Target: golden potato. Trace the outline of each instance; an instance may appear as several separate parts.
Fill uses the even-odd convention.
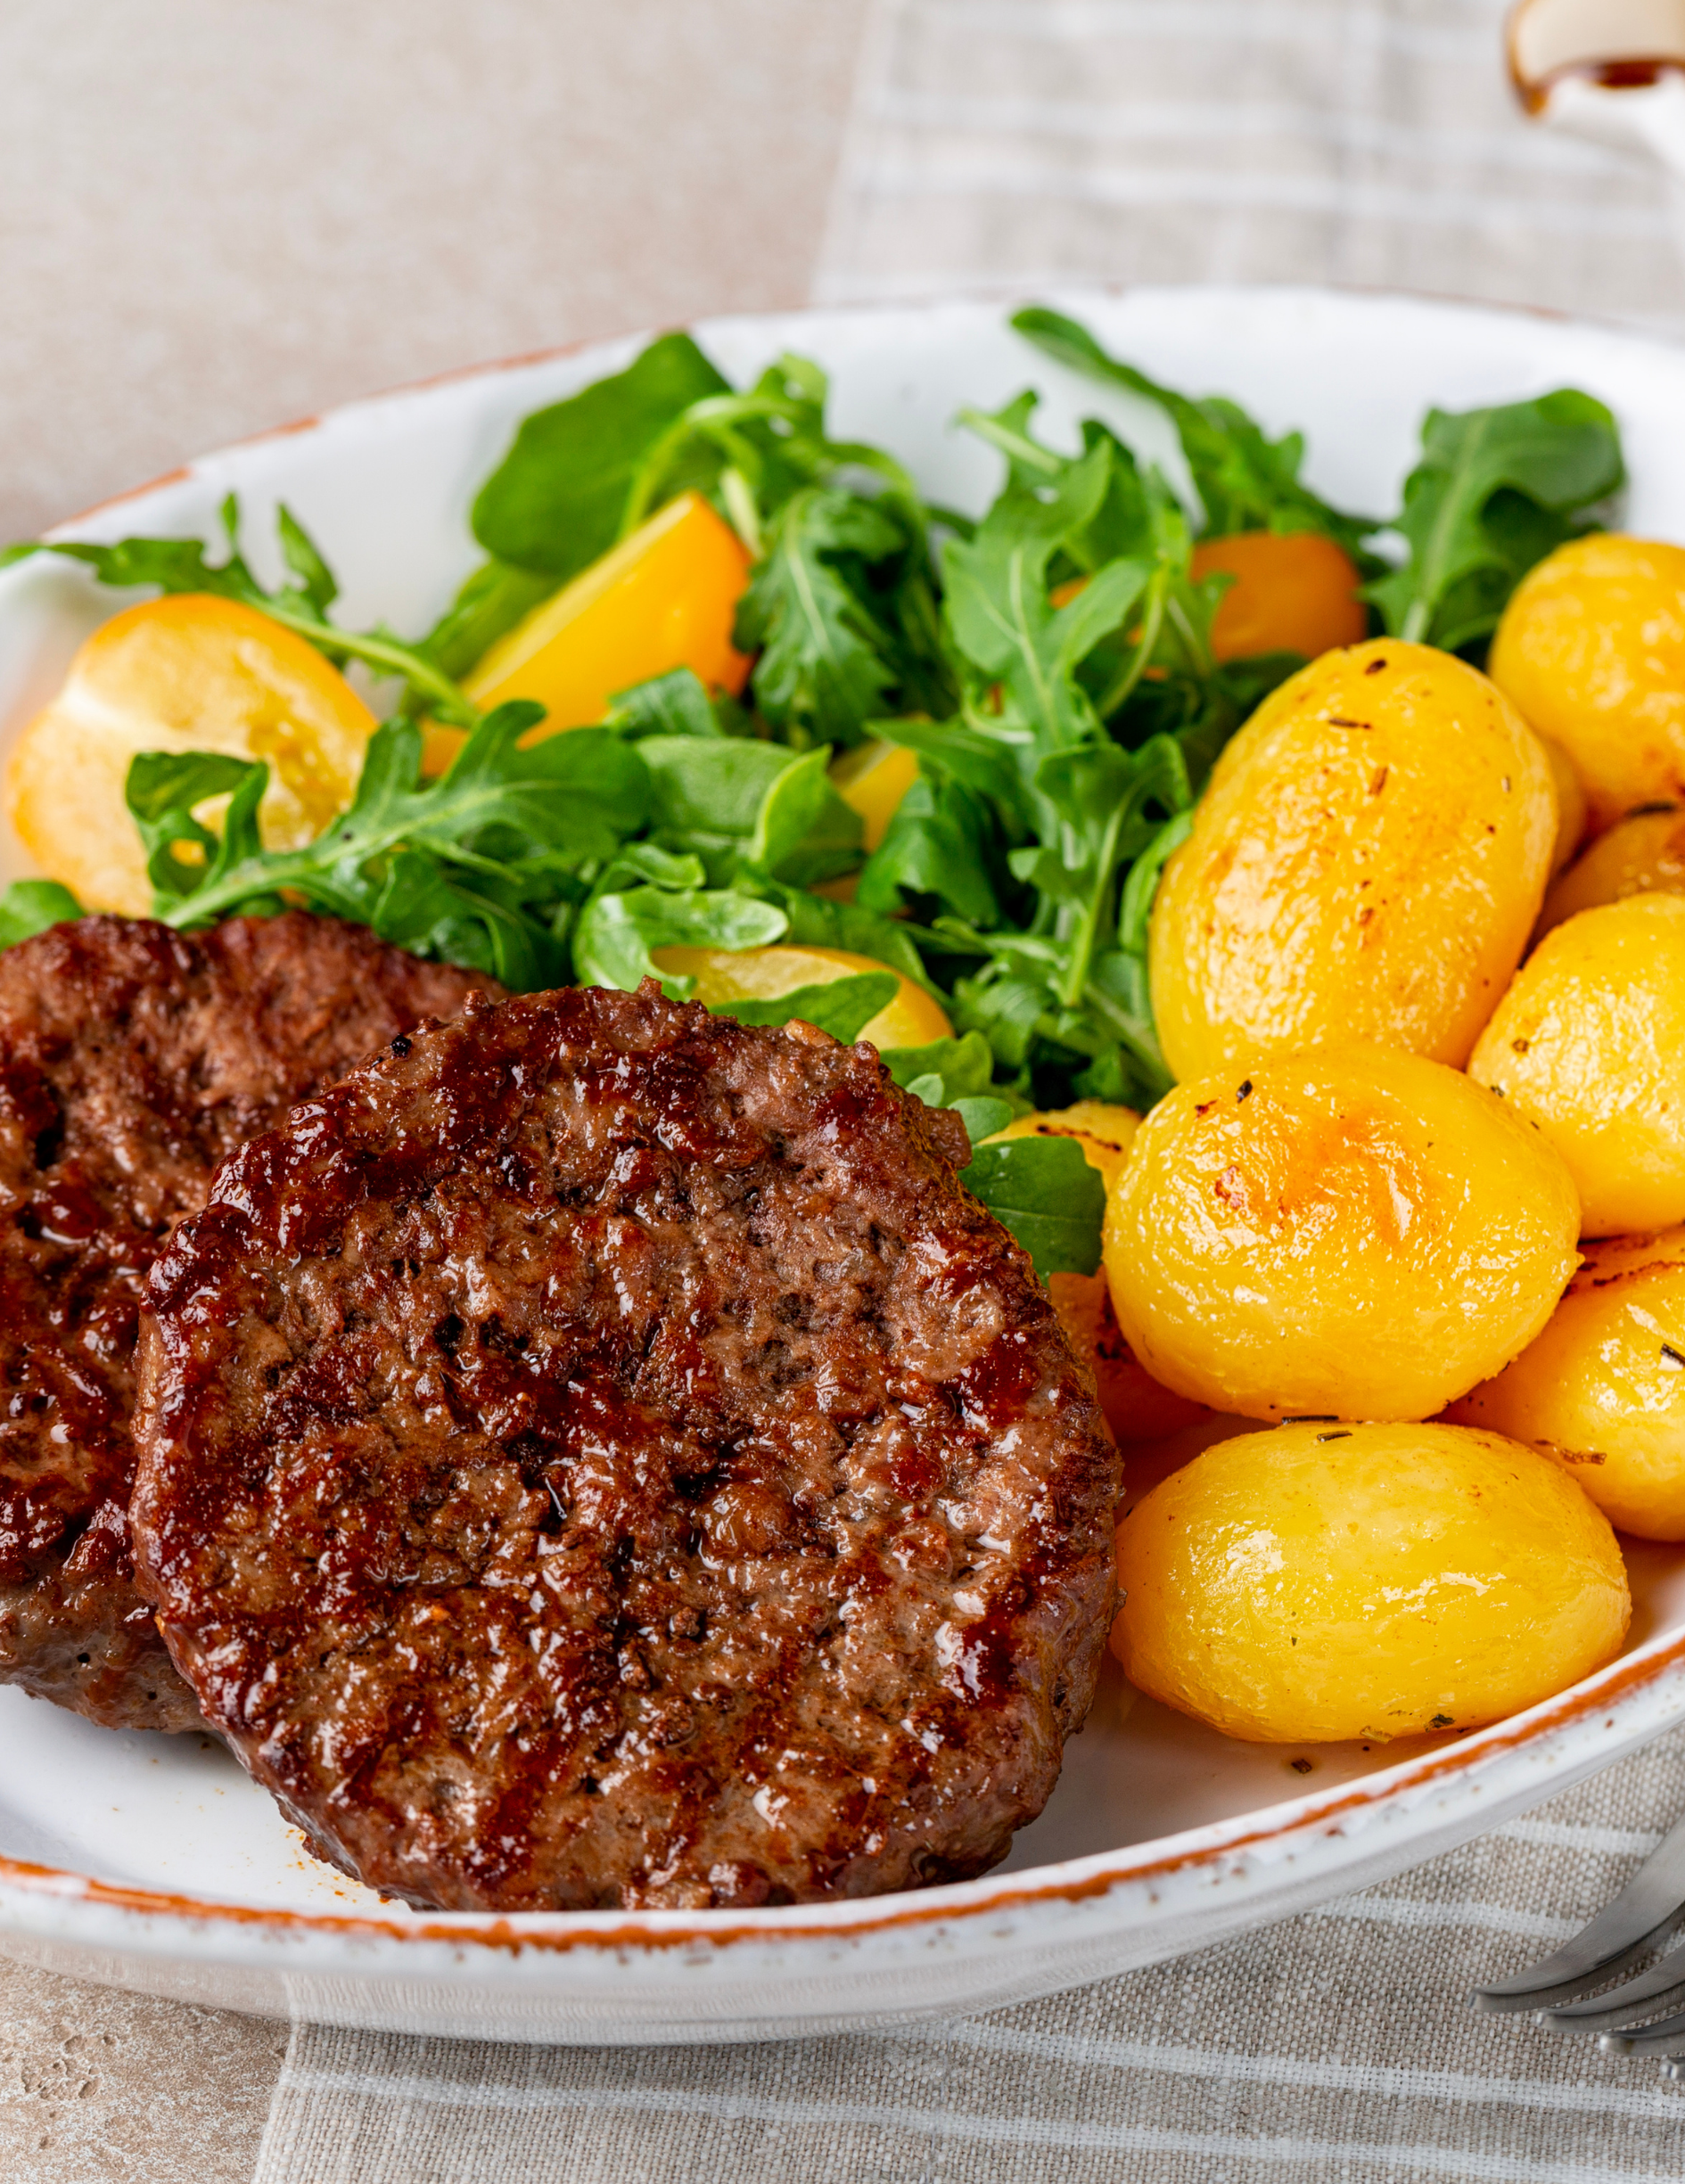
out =
[[[1538,929],[1541,935],[1582,911],[1646,891],[1685,894],[1685,809],[1669,804],[1628,815],[1593,841],[1547,892]]]
[[[1558,827],[1551,861],[1551,875],[1560,874],[1573,860],[1584,840],[1590,817],[1585,790],[1570,759],[1559,744],[1541,735],[1538,739],[1549,762],[1558,798]]]
[[[1541,746],[1495,686],[1460,660],[1430,648],[1385,639],[1326,654],[1280,687],[1227,747],[1196,814],[1191,836],[1167,864],[1151,917],[1151,990],[1162,1046],[1173,1073],[1184,1079],[1341,1039],[1370,1039],[1461,1066],[1516,964],[1537,915],[1556,841],[1558,811],[1549,762]]]
[[[1258,1063],[1245,1079],[1215,1075],[1175,1088],[1144,1122],[1125,1170],[1108,1195],[1104,1260],[1120,1327],[1145,1369],[1180,1395],[1243,1416],[1406,1419],[1426,1418],[1516,1357],[1544,1326],[1575,1265],[1579,1206],[1567,1170],[1541,1135],[1459,1071],[1394,1050],[1346,1047]]]
[[[1685,1227],[1656,1235],[1587,1244],[1584,1263],[1542,1334],[1504,1373],[1474,1391],[1453,1408],[1452,1417],[1538,1447],[1562,1460],[1615,1525],[1643,1538],[1685,1540]]]
[[[1582,912],[1548,933],[1516,977],[1470,1058],[1470,1075],[1501,1093],[1516,1113],[1535,1121],[1565,1158],[1582,1200],[1583,1233],[1591,1236],[1653,1232],[1685,1220],[1685,898],[1652,891]]]
[[[1533,728],[1563,745],[1586,787],[1592,828],[1599,832],[1638,804],[1685,796],[1685,547],[1600,533],[1573,541],[1550,554],[1522,580],[1502,616],[1491,652],[1490,674]]]
[[[1152,1378],[1136,1358],[1119,1329],[1104,1273],[1089,1276],[1057,1271],[1047,1277],[1048,1298],[1072,1345],[1093,1365],[1103,1412],[1120,1444],[1155,1441],[1200,1422],[1210,1415],[1204,1407],[1176,1394]]]
[[[1118,1528],[1118,1578],[1126,1596],[1112,1640],[1132,1682],[1150,1695],[1240,1739],[1290,1743],[1374,1739],[1481,1726],[1541,1702],[1606,1663],[1619,1650],[1632,1615],[1625,1571],[1610,1525],[1562,1466],[1495,1434],[1442,1425],[1360,1425],[1344,1428],[1307,1423],[1221,1441],[1175,1473],[1130,1511]]]

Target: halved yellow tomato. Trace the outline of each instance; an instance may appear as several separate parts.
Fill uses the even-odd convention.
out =
[[[272,776],[259,817],[266,845],[292,848],[313,839],[351,799],[375,718],[340,672],[312,645],[252,607],[211,595],[166,596],[127,609],[102,626],[82,646],[59,694],[22,734],[7,768],[6,802],[13,827],[45,873],[70,888],[90,908],[145,915],[152,906],[142,842],[123,796],[129,763],[139,752],[207,751],[268,762]]]
[[[484,710],[517,697],[544,703],[548,714],[536,737],[602,720],[614,694],[674,669],[687,666],[710,687],[739,693],[751,664],[731,644],[736,607],[747,584],[752,559],[736,533],[699,494],[689,491],[677,497],[496,643],[463,685],[467,696]],[[423,762],[429,772],[442,771],[464,740],[462,730],[431,723]]]
[[[653,950],[653,960],[662,972],[695,978],[694,998],[713,1007],[736,1000],[777,998],[804,986],[831,983],[847,977],[891,969],[882,962],[847,951],[826,948],[775,945],[740,952],[673,945]],[[915,1047],[953,1036],[951,1023],[937,1003],[912,981],[898,973],[899,988],[896,997],[865,1025],[859,1035],[881,1050]]]

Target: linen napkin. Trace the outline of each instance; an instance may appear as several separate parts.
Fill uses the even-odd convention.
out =
[[[1622,2064],[1517,2020],[1475,2018],[1465,1991],[1540,1957],[1605,1902],[1685,1806],[1685,1730],[1530,1815],[1390,1884],[1192,1958],[1013,2009],[875,2034],[736,2048],[535,2049],[293,2026],[258,2159],[255,2184],[1385,2184],[1427,2178],[1492,2184],[1604,2184],[1677,2177],[1685,2163],[1685,2105],[1649,2066]],[[1514,108],[1500,73],[1500,0],[881,0],[874,12],[815,291],[836,301],[1071,279],[1333,281],[1561,308],[1664,331],[1685,330],[1685,278],[1671,252],[1660,185],[1638,163],[1531,128]]]
[[[293,2026],[253,2184],[1674,2184],[1685,2165],[1685,2098],[1649,2065],[1622,2062],[1516,2018],[1478,2017],[1463,2007],[1467,1990],[1537,1960],[1605,1903],[1685,1806],[1685,1729],[1521,1819],[1393,1882],[1196,1956],[1029,2005],[877,2034],[727,2048],[525,2049]]]
[[[1673,245],[1663,182],[1639,159],[1557,134],[1525,119],[1505,79],[1502,0],[875,0],[815,292],[826,303],[1064,281],[1334,283],[1558,308],[1664,332],[1685,332],[1685,271]]]

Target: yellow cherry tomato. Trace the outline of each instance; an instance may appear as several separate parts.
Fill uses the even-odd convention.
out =
[[[875,739],[845,754],[831,769],[832,778],[842,801],[860,815],[864,823],[863,846],[869,854],[882,843],[890,823],[918,774],[917,754],[907,747]]]
[[[695,978],[693,998],[714,1007],[736,1000],[777,998],[804,986],[829,983],[861,973],[881,973],[891,968],[879,961],[841,949],[777,945],[738,952],[672,945],[653,950],[653,960],[662,972]],[[938,1004],[913,981],[898,973],[897,996],[865,1025],[859,1036],[882,1050],[920,1046],[952,1036],[952,1025]]]
[[[1596,838],[1549,888],[1539,921],[1541,936],[1580,912],[1650,891],[1685,895],[1685,808],[1671,804],[1629,815]]]
[[[142,751],[208,751],[267,761],[271,779],[258,817],[263,840],[269,848],[296,847],[314,838],[350,800],[376,720],[341,673],[309,644],[254,608],[214,595],[177,594],[127,608],[98,628],[81,647],[57,696],[25,730],[10,759],[6,787],[11,822],[35,860],[90,907],[144,916],[153,899],[139,835],[123,798],[129,762]]]
[[[1360,643],[1367,632],[1367,609],[1356,595],[1360,579],[1352,561],[1336,543],[1319,533],[1247,532],[1203,540],[1194,546],[1190,572],[1195,580],[1221,572],[1236,578],[1220,603],[1212,628],[1212,652],[1219,661],[1286,651],[1313,658],[1331,649]]]
[[[1184,1079],[1342,1039],[1365,1039],[1461,1066],[1514,969],[1539,912],[1558,831],[1558,804],[1549,761],[1538,740],[1492,683],[1451,654],[1389,639],[1324,654],[1275,692],[1226,747],[1196,812],[1190,837],[1168,861],[1150,916],[1152,1004],[1171,1070]]]
[[[1685,1227],[1654,1236],[1588,1243],[1582,1265],[1543,1332],[1503,1374],[1476,1388],[1447,1415],[1458,1422],[1487,1428],[1542,1449],[1563,1462],[1614,1524],[1640,1537],[1674,1541],[1685,1539]]]
[[[1103,1254],[1120,1327],[1144,1367],[1176,1392],[1224,1412],[1262,1417],[1426,1418],[1516,1357],[1544,1326],[1575,1266],[1580,1207],[1567,1168],[1540,1132],[1459,1071],[1393,1049],[1329,1047],[1177,1087],[1143,1123],[1124,1170],[1108,1194]]]
[[[1221,1441],[1178,1470],[1131,1509],[1118,1528],[1118,1573],[1125,1597],[1112,1638],[1129,1678],[1147,1693],[1240,1739],[1290,1743],[1375,1739],[1478,1727],[1539,1703],[1603,1665],[1620,1649],[1631,1619],[1631,1597],[1621,1554],[1607,1521],[1561,1465],[1495,1434],[1435,1424],[1330,1425],[1312,1421]]]
[[[1597,532],[1559,547],[1524,578],[1504,612],[1491,649],[1490,673],[1533,727],[1562,745],[1586,785],[1592,830],[1600,831],[1639,804],[1685,797],[1685,546]]]
[[[675,499],[494,645],[463,685],[467,695],[484,710],[515,698],[535,700],[548,708],[538,736],[601,720],[614,694],[676,668],[688,665],[706,685],[736,694],[742,688],[751,663],[731,643],[736,608],[747,582],[751,558],[735,532],[698,494],[686,492]],[[463,741],[463,731],[431,724],[423,760],[428,771],[442,770]]]

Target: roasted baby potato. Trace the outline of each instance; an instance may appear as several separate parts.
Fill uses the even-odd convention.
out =
[[[1558,828],[1551,862],[1552,875],[1559,874],[1573,861],[1585,840],[1589,818],[1586,792],[1570,759],[1559,744],[1542,735],[1538,738],[1550,765],[1558,798]]]
[[[1310,1422],[1224,1441],[1191,1460],[1138,1504],[1118,1527],[1118,1570],[1125,1597],[1112,1639],[1129,1677],[1141,1690],[1240,1739],[1291,1743],[1374,1739],[1476,1727],[1533,1705],[1604,1664],[1622,1646],[1632,1607],[1623,1558],[1607,1521],[1561,1465],[1495,1434],[1436,1424],[1332,1425]]]
[[[1652,891],[1582,912],[1548,933],[1516,977],[1470,1058],[1470,1074],[1539,1126],[1565,1158],[1582,1200],[1583,1234],[1596,1236],[1651,1232],[1685,1221],[1685,898]]]
[[[1585,1261],[1543,1332],[1510,1367],[1463,1399],[1451,1416],[1542,1449],[1574,1468],[1574,1476],[1615,1526],[1643,1538],[1685,1540],[1685,1227],[1657,1235],[1592,1243],[1585,1246]]]
[[[1563,746],[1586,786],[1592,831],[1599,832],[1640,804],[1685,796],[1685,547],[1596,532],[1558,548],[1525,577],[1503,613],[1491,652],[1490,673],[1533,728]]]
[[[1220,1410],[1270,1420],[1291,1417],[1424,1419],[1515,1358],[1543,1327],[1575,1266],[1579,1204],[1567,1168],[1540,1133],[1460,1072],[1394,1050],[1345,1047],[1260,1063],[1245,1076],[1214,1074],[1175,1088],[1144,1121],[1126,1168],[1108,1195],[1104,1261],[1121,1330],[1146,1370],[1176,1392]]]
[[[1550,930],[1578,913],[1640,893],[1656,891],[1685,895],[1685,809],[1669,803],[1628,815],[1591,842],[1548,891],[1541,915],[1540,932]]]
[[[1150,966],[1155,1015],[1169,1066],[1183,1079],[1343,1039],[1371,1039],[1461,1066],[1514,969],[1537,916],[1555,846],[1559,816],[1549,762],[1539,742],[1492,683],[1451,654],[1385,639],[1324,655],[1278,689],[1226,748],[1196,814],[1190,837],[1168,862],[1151,917]]]
[[[1055,1271],[1046,1281],[1050,1301],[1073,1346],[1093,1365],[1103,1411],[1116,1440],[1122,1444],[1159,1441],[1207,1416],[1205,1407],[1180,1396],[1154,1379],[1138,1362],[1118,1326],[1105,1274],[1089,1276]]]

